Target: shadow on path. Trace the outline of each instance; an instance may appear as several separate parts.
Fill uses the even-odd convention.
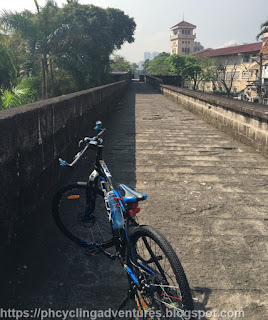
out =
[[[54,224],[51,215],[51,202],[49,201],[42,210],[44,218],[42,228],[33,231],[32,242],[28,247],[17,253],[19,257],[18,261],[14,260],[15,266],[10,266],[9,272],[1,277],[1,296],[0,304],[3,309],[11,308],[27,310],[36,308],[58,310],[69,310],[80,308],[87,310],[97,309],[104,310],[109,308],[116,309],[127,291],[127,278],[118,261],[111,261],[102,255],[91,257],[86,257],[83,249],[78,247],[63,236]],[[125,183],[134,188],[136,183],[135,168],[135,87],[140,84],[132,84],[127,94],[102,124],[108,129],[105,138],[104,158],[113,176],[116,183]],[[83,160],[77,167],[70,183],[77,180],[85,182],[93,167],[89,165],[88,161]],[[126,167],[127,174],[123,171]]]

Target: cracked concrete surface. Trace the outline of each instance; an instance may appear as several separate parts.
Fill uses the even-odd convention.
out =
[[[174,102],[167,99],[143,83],[133,83],[124,99],[111,116],[105,146],[105,160],[116,181],[127,184],[148,195],[148,200],[141,204],[140,222],[151,225],[160,230],[172,244],[181,260],[194,295],[198,300],[195,308],[205,310],[217,310],[218,314],[223,310],[244,310],[244,319],[254,319],[259,320],[268,318],[267,280],[268,260],[267,214],[268,210],[268,160],[251,148],[244,145],[209,125]],[[90,310],[116,308],[123,297],[127,287],[126,276],[117,261],[111,261],[102,256],[86,258],[83,249],[77,247],[62,236],[52,222],[49,204],[44,210],[45,217],[43,227],[34,232],[32,244],[19,255],[16,268],[12,269],[3,281],[5,290],[1,300],[1,306],[27,309],[36,308],[69,309],[82,308]],[[82,163],[72,179],[86,180],[88,172],[87,163]],[[202,319],[224,319],[214,317]]]

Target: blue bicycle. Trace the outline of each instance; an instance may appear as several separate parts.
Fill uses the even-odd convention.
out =
[[[130,299],[134,299],[141,318],[146,319],[159,319],[168,314],[170,319],[190,319],[189,314],[193,309],[193,301],[186,276],[176,253],[163,235],[152,227],[144,225],[139,225],[136,215],[140,210],[138,206],[138,202],[146,200],[147,195],[136,191],[123,184],[116,186],[109,170],[102,157],[103,145],[103,135],[106,129],[102,128],[102,124],[99,120],[94,129],[99,133],[93,138],[85,137],[78,145],[85,144],[84,148],[76,155],[72,163],[68,163],[64,160],[59,159],[61,167],[73,167],[90,148],[96,152],[95,167],[89,176],[87,182],[77,182],[67,186],[58,191],[53,199],[52,211],[56,223],[65,236],[82,247],[86,248],[86,255],[91,256],[101,253],[111,259],[118,259],[128,277],[129,289],[118,310],[122,309]]]

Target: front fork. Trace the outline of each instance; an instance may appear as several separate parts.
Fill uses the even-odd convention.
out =
[[[95,217],[94,213],[96,204],[96,198],[97,194],[103,195],[101,194],[103,194],[101,190],[99,189],[98,188],[97,178],[93,180],[89,180],[88,185],[86,189],[86,205],[83,217],[83,221],[86,222],[90,222],[94,223],[95,221]]]

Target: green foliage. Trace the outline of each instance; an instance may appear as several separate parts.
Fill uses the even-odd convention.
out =
[[[33,78],[24,78],[19,85],[12,90],[4,90],[0,100],[0,109],[6,109],[15,107],[34,102],[35,101],[36,91],[34,88],[35,84],[34,85],[35,79]]]
[[[8,41],[9,52],[3,52],[3,46],[0,47],[0,67],[3,68],[1,64],[6,65],[10,73],[9,77],[1,71],[0,77],[4,83],[3,88],[11,88],[15,69],[11,67],[12,63],[16,66],[17,74],[21,77],[35,78],[36,92],[38,99],[43,99],[77,90],[85,89],[109,82],[110,56],[115,49],[120,49],[124,42],[134,42],[133,36],[136,25],[133,19],[126,15],[121,10],[111,8],[105,9],[91,5],[81,5],[75,0],[70,0],[60,9],[53,0],[48,0],[43,7],[39,7],[38,0],[34,0],[37,11],[33,13],[26,10],[20,13],[7,11],[1,11],[0,20],[5,30]],[[135,65],[130,65],[133,70]]]
[[[120,56],[116,55],[111,61],[110,66],[111,71],[120,72],[129,72],[134,73],[138,67],[138,65],[137,64],[128,62],[126,59]]]
[[[164,52],[160,53],[157,57],[169,57],[170,55],[170,53]]]
[[[124,42],[134,42],[133,35],[135,28],[135,22],[120,10],[111,8],[105,9],[91,5],[81,5],[75,2],[67,5],[63,8],[60,14],[60,18],[62,22],[61,27],[55,31],[51,40],[55,45],[56,51],[56,63],[62,68],[69,72],[75,80],[77,86],[80,90],[84,89],[105,83],[109,69],[110,56],[115,49],[119,49]]]
[[[168,75],[170,70],[168,60],[166,57],[155,57],[149,64],[149,65],[147,69],[147,73],[150,75]]]
[[[146,71],[150,75],[158,75],[181,76],[183,81],[188,78],[192,80],[197,79],[198,75],[202,72],[202,68],[196,57],[192,56],[186,56],[182,55],[174,54],[170,56],[168,54],[162,53],[157,57],[150,61]]]
[[[186,56],[176,54],[172,54],[168,59],[169,67],[169,71],[168,75],[175,76],[184,76],[184,70],[186,62]]]
[[[15,85],[16,79],[16,72],[9,50],[6,46],[6,42],[3,36],[3,35],[0,34],[0,96],[2,90],[9,89],[11,88],[14,83]]]
[[[145,61],[143,65],[143,71],[144,75],[147,75],[149,73],[147,72],[150,62],[150,60],[149,59],[145,60]]]
[[[258,40],[260,36],[266,33],[268,33],[268,21],[264,22],[261,26],[261,30],[262,29],[260,33],[257,35],[256,39]]]

